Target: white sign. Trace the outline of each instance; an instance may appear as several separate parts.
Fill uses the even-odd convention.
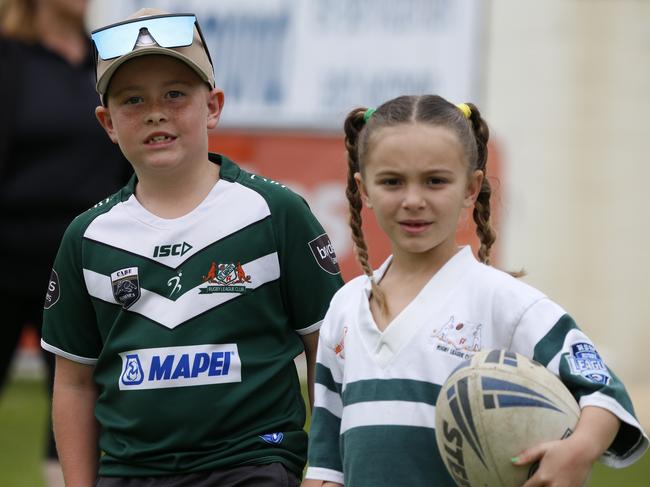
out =
[[[90,19],[92,28],[117,21],[144,6],[160,8],[170,12],[196,12],[214,61],[217,84],[225,90],[226,104],[220,125],[234,127],[259,127],[339,129],[348,111],[357,106],[373,106],[401,94],[439,94],[454,102],[470,101],[478,102],[484,1],[476,0],[158,0],[119,2],[95,0]]]

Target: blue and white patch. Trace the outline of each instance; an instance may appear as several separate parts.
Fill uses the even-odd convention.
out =
[[[571,352],[568,361],[571,373],[575,375],[580,375],[590,381],[599,384],[607,385],[611,379],[611,375],[607,367],[595,348],[591,343],[575,343],[571,347]]]
[[[143,349],[127,351],[119,354],[122,361],[122,368],[118,381],[120,390],[136,390],[170,388],[241,382],[241,362],[236,344],[206,344],[204,345]]]
[[[273,444],[280,444],[282,441],[284,437],[283,433],[279,432],[281,433],[273,433],[262,435],[259,437],[263,440],[268,443]]]

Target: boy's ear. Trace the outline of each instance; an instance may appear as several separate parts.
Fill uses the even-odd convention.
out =
[[[468,208],[473,207],[475,203],[481,188],[484,177],[483,171],[479,170],[475,170],[468,179],[466,188],[465,197],[463,203],[463,207]]]
[[[217,125],[223,108],[224,102],[224,92],[218,88],[214,88],[209,92],[208,99],[208,110],[207,129],[214,129]]]
[[[95,110],[95,114],[97,119],[106,132],[113,143],[117,144],[118,142],[109,109],[104,106],[98,106]]]

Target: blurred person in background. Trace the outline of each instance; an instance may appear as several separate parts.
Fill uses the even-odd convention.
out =
[[[3,314],[0,324],[0,388],[4,385],[11,362],[24,326],[31,323],[40,333],[44,292],[48,285],[51,266],[64,230],[75,216],[120,188],[128,179],[130,168],[117,147],[108,140],[93,114],[98,101],[95,90],[92,53],[84,23],[88,0],[0,0],[0,92],[4,94],[0,118],[0,267],[4,271],[0,283],[0,308]],[[46,477],[50,486],[63,485],[50,424],[46,449]],[[53,354],[43,354],[46,364],[48,389],[50,394],[53,377]]]

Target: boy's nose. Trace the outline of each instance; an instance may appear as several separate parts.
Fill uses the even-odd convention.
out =
[[[156,124],[166,121],[166,116],[163,110],[162,110],[157,106],[152,106],[150,110],[146,113],[146,122]]]

